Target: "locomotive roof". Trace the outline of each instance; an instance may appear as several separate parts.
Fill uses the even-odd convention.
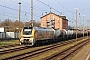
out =
[[[36,30],[40,30],[43,31],[41,30],[46,31],[51,31],[55,29],[50,28],[46,28],[36,27],[32,27]]]
[[[51,28],[47,28],[35,27],[24,27],[24,29],[33,29],[43,31],[50,31],[55,30]]]

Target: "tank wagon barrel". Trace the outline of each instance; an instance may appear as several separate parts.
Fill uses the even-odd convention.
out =
[[[61,35],[61,31],[59,29],[55,29],[55,33],[54,34],[55,38],[60,36]]]

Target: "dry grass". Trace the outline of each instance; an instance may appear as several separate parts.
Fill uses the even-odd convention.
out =
[[[11,45],[15,44],[19,44],[19,40],[2,40],[4,41],[0,41],[0,46]]]

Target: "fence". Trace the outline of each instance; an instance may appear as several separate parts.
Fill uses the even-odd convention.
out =
[[[19,36],[17,32],[0,32],[0,39],[18,39],[19,37],[17,36]]]

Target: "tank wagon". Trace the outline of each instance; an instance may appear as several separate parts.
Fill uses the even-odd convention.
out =
[[[46,40],[46,41],[50,39],[53,40],[57,39],[58,38],[63,38],[64,39],[69,38],[73,38],[74,36],[74,39],[76,35],[76,31],[74,30],[66,30],[64,29],[61,31],[58,29],[47,28],[33,27],[24,27],[21,32],[20,45],[27,45],[32,46],[36,43],[38,42],[36,41],[41,41]],[[78,38],[79,37],[83,36],[83,31],[81,30],[79,31],[77,31]],[[86,31],[84,34],[86,35]],[[90,34],[90,33],[89,32],[89,34]]]

